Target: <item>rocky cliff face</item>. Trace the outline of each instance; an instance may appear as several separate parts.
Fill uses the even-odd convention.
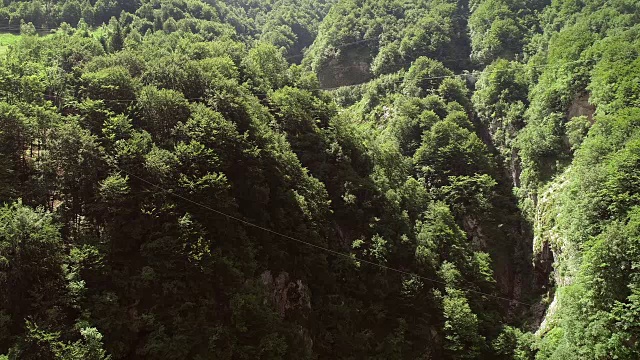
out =
[[[551,261],[533,258],[534,250],[534,236],[533,230],[522,211],[517,205],[517,199],[512,195],[514,187],[518,187],[521,170],[520,160],[516,148],[511,148],[509,161],[497,161],[502,181],[497,185],[500,193],[509,201],[508,207],[512,213],[509,219],[499,219],[497,226],[499,231],[506,235],[505,239],[510,239],[513,243],[508,246],[495,243],[492,235],[482,229],[477,218],[471,217],[466,217],[463,222],[465,232],[469,235],[476,248],[483,249],[491,254],[494,265],[494,270],[497,284],[502,292],[511,298],[521,300],[536,294],[546,291],[553,261],[551,252],[547,255],[551,256]],[[496,131],[480,121],[473,113],[472,117],[478,135],[496,157],[500,157],[503,149],[499,148],[495,139]],[[545,313],[543,308],[540,313]]]
[[[318,78],[322,88],[332,88],[359,84],[370,80],[373,76],[370,70],[370,64],[372,60],[370,52],[368,48],[361,46],[354,46],[341,49],[318,70]]]
[[[586,116],[592,124],[593,122],[593,118],[596,108],[596,107],[589,102],[591,96],[587,93],[583,93],[578,95],[577,95],[571,104],[567,112],[567,119],[571,119],[575,117],[582,116]]]
[[[300,280],[292,280],[287,272],[281,272],[274,278],[270,271],[265,271],[261,276],[262,282],[270,293],[270,298],[281,317],[300,315],[306,316],[307,311],[311,309],[310,292],[309,288]]]
[[[271,271],[266,271],[261,274],[261,281],[267,291],[266,301],[270,301],[273,306],[281,318],[291,320],[298,325],[298,334],[302,340],[305,348],[304,353],[309,354],[313,354],[313,341],[308,329],[309,316],[311,309],[311,291],[300,279],[296,280],[292,279],[287,272],[281,272],[274,277]]]
[[[534,232],[533,250],[536,281],[540,287],[547,295],[543,302],[548,304],[547,308],[542,308],[536,311],[537,322],[540,324],[537,330],[538,335],[544,334],[547,330],[559,305],[559,301],[556,292],[557,288],[571,284],[573,277],[571,267],[567,265],[572,262],[575,249],[571,249],[566,239],[566,230],[559,227],[557,223],[557,218],[562,215],[557,204],[568,182],[572,168],[567,168],[564,172],[555,178],[538,197],[535,207]]]

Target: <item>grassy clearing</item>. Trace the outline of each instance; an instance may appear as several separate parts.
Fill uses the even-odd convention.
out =
[[[2,54],[6,52],[7,51],[9,46],[15,43],[20,39],[20,35],[13,34],[9,33],[0,33],[0,54]]]

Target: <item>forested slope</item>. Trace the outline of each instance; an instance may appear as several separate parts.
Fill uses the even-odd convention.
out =
[[[638,356],[636,308],[636,282],[637,200],[636,171],[638,112],[638,3],[633,1],[554,1],[539,14],[541,32],[533,36],[524,49],[525,64],[499,60],[488,66],[477,85],[473,100],[479,115],[491,130],[495,143],[504,155],[505,162],[511,167],[522,209],[535,227],[534,250],[538,259],[554,262],[552,302],[545,320],[536,334],[539,338],[534,344],[530,338],[522,338],[519,348],[537,350],[536,359],[600,359],[609,358],[632,359]]]
[[[540,1],[514,0],[332,1],[69,0],[65,1],[4,1],[0,17],[6,31],[22,35],[0,58],[0,359],[576,359],[635,358],[637,354],[637,309],[638,166],[638,5],[634,0]]]

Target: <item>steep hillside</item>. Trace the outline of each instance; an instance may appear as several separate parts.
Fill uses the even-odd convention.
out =
[[[259,41],[267,32],[254,34],[230,20],[234,11],[247,14],[235,19],[261,19],[250,3],[225,12],[198,2],[145,3],[96,28],[82,19],[77,29],[65,24],[48,36],[38,36],[34,25],[23,24],[21,39],[7,51],[1,68],[2,146],[0,254],[2,269],[1,316],[0,351],[12,359],[75,358],[233,358],[495,358],[493,342],[506,321],[515,321],[529,295],[526,230],[489,149],[476,134],[466,83],[458,80],[422,81],[426,74],[452,74],[443,64],[420,56],[407,72],[389,77],[399,93],[377,94],[377,85],[368,86],[356,106],[344,108],[322,91],[314,74],[286,60],[287,50]]]
[[[307,61],[311,68],[318,73],[321,84],[326,87],[331,87],[361,83],[375,76],[392,73],[409,67],[414,60],[421,56],[425,56],[444,62],[449,67],[459,70],[468,66],[469,43],[466,31],[467,4],[463,1],[439,0],[409,1],[387,0],[383,1],[353,0],[341,0],[336,3],[322,23],[317,37],[307,56]]]
[[[526,64],[499,60],[488,67],[480,81],[474,100],[480,115],[492,130],[493,138],[511,167],[523,209],[535,226],[535,249],[539,260],[554,261],[555,290],[549,294],[554,300],[543,326],[536,334],[542,338],[533,348],[539,349],[536,359],[574,359],[634,358],[638,355],[634,315],[635,293],[635,222],[638,190],[635,186],[635,162],[638,115],[638,21],[638,3],[630,1],[595,1],[582,3],[555,1],[540,15],[542,32],[532,38],[526,48]],[[530,339],[525,339],[523,347],[531,348]],[[505,71],[498,76],[490,71]]]
[[[53,29],[64,23],[74,26],[86,24],[93,27],[109,23],[113,17],[127,31],[135,30],[141,34],[156,30],[174,31],[179,30],[200,34],[209,39],[221,36],[227,36],[242,39],[247,42],[258,40],[270,43],[282,49],[291,59],[299,62],[302,58],[302,51],[314,41],[320,23],[335,0],[305,1],[279,0],[266,2],[254,0],[236,0],[223,2],[195,0],[102,0],[92,1],[86,0],[20,1],[6,0],[4,8],[0,9],[0,30],[17,31],[22,23],[31,23],[38,29],[44,30]]]
[[[11,34],[0,50],[0,359],[635,359],[638,355],[639,209],[640,119],[640,10],[636,1],[421,0],[249,1],[156,0],[6,1],[0,5],[0,28]]]

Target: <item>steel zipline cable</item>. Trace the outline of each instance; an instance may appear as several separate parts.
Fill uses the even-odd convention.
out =
[[[311,247],[337,256],[343,257],[389,271],[417,278],[437,284],[443,285],[447,285],[445,282],[407,271],[360,258],[348,253],[337,251],[324,246],[318,245],[256,224],[236,216],[231,215],[186,197],[164,188],[159,185],[127,171],[117,166],[118,170],[151,186],[161,191],[212,212],[245,225],[245,226],[255,228],[291,241]],[[458,289],[505,301],[530,307],[535,305],[514,299],[500,296],[476,290],[466,287],[460,287]],[[419,77],[411,80],[439,80],[449,78],[455,78],[473,76],[474,73],[465,72],[465,73],[437,76]],[[303,89],[309,91],[330,91],[347,88],[362,86],[370,82],[329,88],[321,88]],[[118,103],[132,103],[145,101],[141,99],[102,99],[98,101]],[[51,100],[57,99],[62,101],[69,100],[77,100],[74,98],[69,98],[53,95],[44,94],[44,97]],[[477,72],[480,74],[489,74],[510,71],[515,69],[510,68],[497,70]],[[593,59],[580,59],[564,63],[563,65],[580,62],[593,61]],[[184,99],[190,101],[204,101],[208,99],[201,97],[195,97]],[[550,64],[530,65],[529,68],[544,68]],[[263,93],[254,93],[250,92],[246,95],[256,95],[268,96],[271,94]],[[355,44],[365,42],[363,41],[359,41],[343,45],[346,47]],[[405,82],[404,78],[391,81],[391,83]],[[367,41],[374,40],[369,38]]]
[[[317,249],[338,256],[343,257],[373,266],[386,270],[417,278],[441,285],[448,285],[443,281],[430,278],[411,272],[392,267],[364,259],[357,257],[352,254],[338,251],[300,239],[266,227],[261,226],[236,216],[231,215],[176,193],[161,186],[151,181],[145,179],[121,168],[122,167],[116,166],[120,171],[163,192],[190,203],[242,224],[248,227],[252,227],[279,237]],[[459,287],[459,289],[512,303],[515,303],[529,307],[534,306],[534,304],[527,303],[514,299],[500,296],[464,287]]]
[[[512,71],[516,69],[510,68],[503,69],[488,71],[482,71],[475,73],[471,73],[467,72],[463,73],[447,75],[415,78],[410,80],[440,80],[450,78],[469,77],[467,76],[484,75]],[[327,88],[318,87],[320,88],[301,89],[308,91],[332,91],[349,88],[363,86],[371,82],[365,82],[363,83]],[[145,101],[138,98],[139,99],[100,99],[96,101],[101,101],[113,103],[132,103]],[[45,94],[44,97],[50,100],[78,100],[74,98],[70,98],[54,95]],[[581,59],[563,63],[563,65],[581,62],[585,62],[594,61],[594,59]],[[204,101],[208,98],[200,97],[194,97],[192,98],[185,98],[185,100],[192,101]],[[270,93],[258,93],[250,92],[246,95],[263,96],[270,96]],[[544,68],[550,66],[549,64],[542,64],[538,65],[532,65],[528,68]],[[389,82],[392,83],[398,83],[403,82],[407,79],[401,78]]]

